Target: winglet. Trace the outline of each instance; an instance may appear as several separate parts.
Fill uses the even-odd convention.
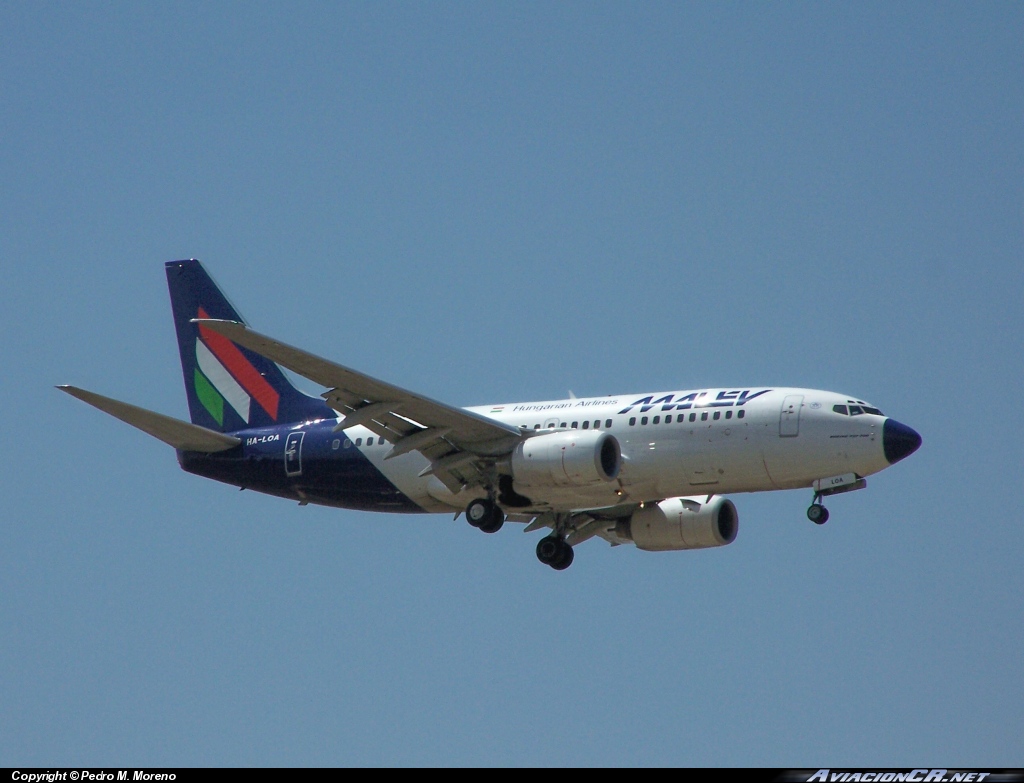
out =
[[[240,439],[119,401],[71,385],[60,385],[56,388],[121,420],[172,446],[177,449],[209,453],[224,451],[242,444]]]

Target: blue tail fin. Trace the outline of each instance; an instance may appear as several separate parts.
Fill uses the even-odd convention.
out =
[[[210,318],[244,322],[198,260],[167,262],[166,273],[192,423],[221,432],[336,416],[335,412],[320,398],[310,396],[296,389],[276,364],[191,321],[196,318]]]

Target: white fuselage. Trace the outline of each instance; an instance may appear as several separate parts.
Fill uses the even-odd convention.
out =
[[[620,443],[623,462],[617,480],[583,487],[547,489],[537,510],[567,511],[662,499],[670,497],[766,491],[809,487],[817,479],[853,473],[862,478],[888,467],[882,440],[885,417],[877,413],[845,414],[834,411],[834,406],[870,407],[845,395],[813,389],[755,387],[746,389],[703,389],[472,407],[468,410],[540,435],[554,431],[596,429],[609,431]],[[415,452],[385,461],[386,449],[360,447],[365,455],[404,493],[427,511],[462,509],[470,498],[483,494],[479,489],[453,493],[434,477],[419,475],[430,463]],[[357,444],[373,433],[355,426],[346,433]]]

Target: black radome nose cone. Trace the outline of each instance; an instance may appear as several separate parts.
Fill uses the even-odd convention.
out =
[[[921,446],[922,438],[915,430],[893,419],[886,419],[883,428],[883,445],[885,458],[891,465],[913,453]]]

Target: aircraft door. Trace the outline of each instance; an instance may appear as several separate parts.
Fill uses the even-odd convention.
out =
[[[285,472],[287,477],[300,476],[302,472],[301,453],[305,432],[301,431],[289,433],[286,440],[284,449],[285,467]]]
[[[779,433],[780,437],[796,437],[799,433],[799,428],[800,412],[802,407],[804,395],[787,395],[783,402],[780,417]]]

